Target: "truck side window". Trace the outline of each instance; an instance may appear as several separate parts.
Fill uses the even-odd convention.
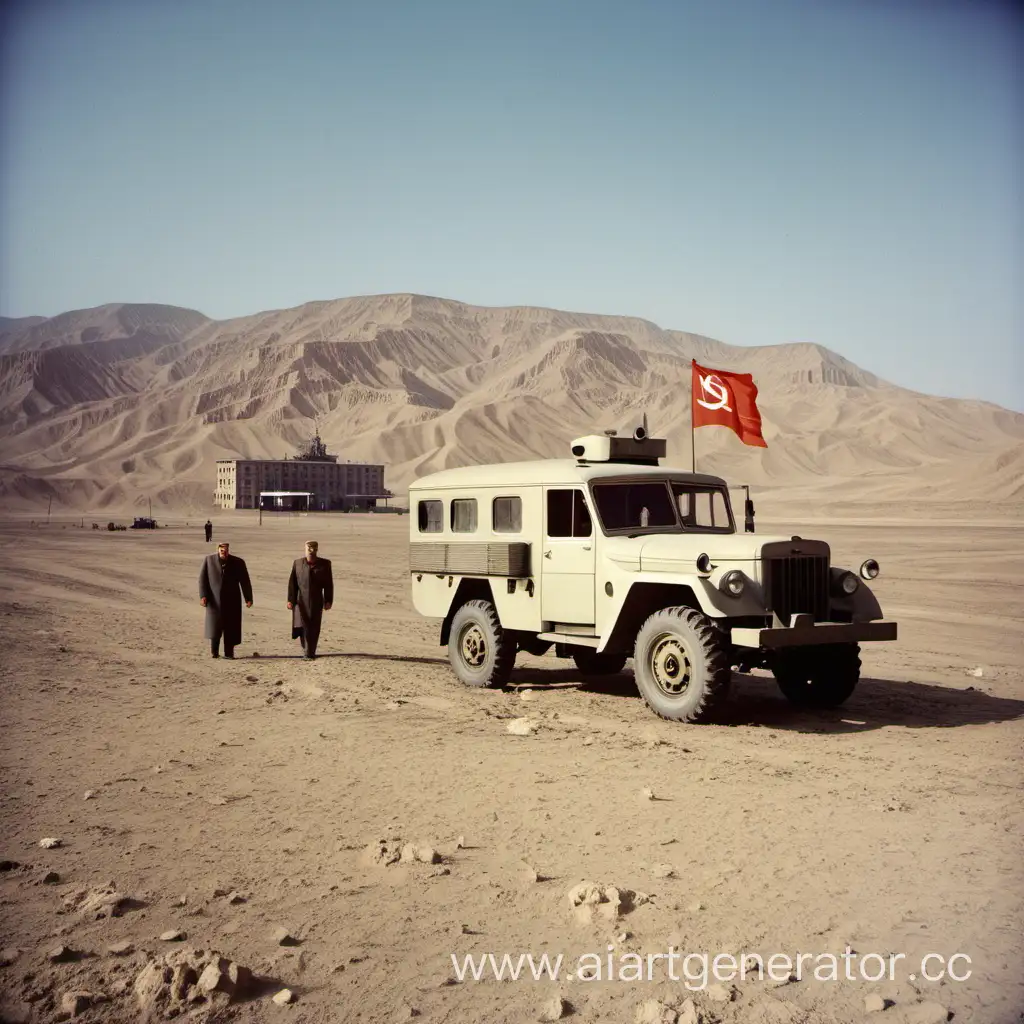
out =
[[[592,521],[584,500],[582,491],[577,489],[548,490],[547,501],[548,523],[547,533],[548,537],[589,537],[592,533]]]
[[[477,524],[477,499],[453,499],[451,503],[451,532],[475,532]]]
[[[498,497],[493,500],[492,513],[493,531],[497,533],[519,533],[522,529],[522,499],[516,495],[508,497]]]
[[[419,531],[423,533],[443,533],[443,503],[439,500],[427,500],[418,502],[418,521]]]

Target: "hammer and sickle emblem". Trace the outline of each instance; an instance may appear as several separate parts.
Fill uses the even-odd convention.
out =
[[[708,374],[707,376],[699,375],[702,392],[705,395],[714,397],[715,401],[709,402],[699,398],[697,403],[708,410],[718,410],[733,411],[727,404],[729,393],[723,382],[716,375]]]

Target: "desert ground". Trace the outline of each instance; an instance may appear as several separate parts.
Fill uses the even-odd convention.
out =
[[[210,660],[195,583],[205,545],[200,522],[158,514],[167,529],[110,533],[55,514],[48,527],[9,517],[0,526],[0,657],[2,661],[0,990],[6,1020],[140,1021],[156,1003],[162,963],[207,963],[217,954],[255,975],[243,1000],[172,1012],[251,1022],[522,1022],[557,1017],[582,1022],[939,1022],[1003,1024],[1024,1019],[1022,750],[1024,746],[1024,554],[1020,521],[964,512],[872,519],[853,506],[828,519],[758,520],[758,532],[788,530],[830,541],[835,562],[881,561],[876,593],[901,630],[897,643],[864,646],[864,681],[843,709],[812,713],[787,704],[768,675],[737,676],[732,710],[722,725],[677,725],[657,719],[638,697],[630,672],[587,686],[569,661],[521,656],[509,689],[468,691],[453,678],[434,621],[417,616],[408,597],[406,516],[344,515],[255,519],[255,513],[216,514],[214,535],[247,561],[256,592],[236,661]],[[630,953],[661,954],[788,954],[903,954],[890,981],[842,980],[815,979],[816,959],[783,976],[702,983],[697,960],[670,980],[665,960],[655,961],[651,980],[618,970]],[[286,574],[310,534],[334,565],[337,591],[316,662],[301,661],[285,607]],[[559,980],[458,980],[451,955],[565,955]],[[612,956],[619,980],[572,979],[577,956]],[[967,980],[925,980],[919,966],[927,953],[967,956],[950,966]],[[604,891],[600,905],[572,909],[569,893],[582,882]],[[420,857],[387,862],[410,843]],[[535,726],[523,736],[508,731],[521,718]]]

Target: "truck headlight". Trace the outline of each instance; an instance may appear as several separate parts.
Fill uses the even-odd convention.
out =
[[[854,573],[847,571],[834,571],[832,582],[832,592],[835,597],[846,597],[851,596],[858,588],[861,583]]]
[[[743,573],[738,570],[731,570],[722,577],[719,584],[719,588],[722,592],[731,596],[740,596],[744,591],[746,584],[746,579]]]
[[[880,569],[879,565],[877,561],[869,558],[862,563],[859,571],[862,578],[866,580],[870,580],[874,579],[879,575]]]

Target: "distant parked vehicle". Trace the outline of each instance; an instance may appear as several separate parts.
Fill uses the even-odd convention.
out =
[[[154,529],[158,528],[155,519],[144,517],[135,518],[131,528],[134,529]]]

